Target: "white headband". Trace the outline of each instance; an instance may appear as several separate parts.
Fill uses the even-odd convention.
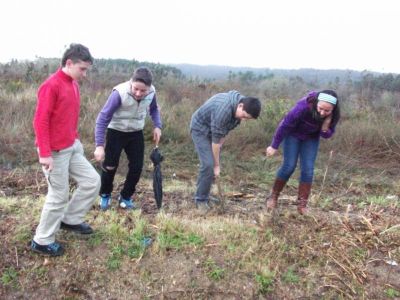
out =
[[[318,101],[319,100],[330,103],[334,105],[338,104],[337,103],[337,98],[329,94],[323,93],[319,93],[318,97]]]

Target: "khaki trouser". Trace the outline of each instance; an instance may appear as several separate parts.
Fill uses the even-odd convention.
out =
[[[99,191],[100,185],[100,176],[85,157],[82,145],[79,140],[75,140],[75,143],[71,147],[58,151],[53,151],[52,154],[54,165],[52,171],[43,170],[47,180],[48,186],[48,191],[41,215],[40,222],[36,230],[34,241],[42,245],[46,245],[55,242],[55,235],[59,228],[62,220],[65,223],[74,225],[82,223],[86,214],[90,209]],[[73,193],[71,199],[69,199],[69,180],[70,176],[77,183],[77,187]]]

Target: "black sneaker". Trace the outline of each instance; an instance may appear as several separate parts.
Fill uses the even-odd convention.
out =
[[[39,253],[43,255],[54,256],[60,256],[64,254],[64,248],[59,243],[55,242],[52,243],[47,245],[41,245],[32,240],[31,245],[31,250],[35,252]]]
[[[91,234],[93,233],[93,229],[91,227],[88,223],[84,222],[80,224],[72,225],[61,222],[60,228],[65,230],[72,231],[76,233],[85,234]]]

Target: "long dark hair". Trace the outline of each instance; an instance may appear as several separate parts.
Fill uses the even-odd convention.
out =
[[[314,113],[315,111],[316,113],[317,109],[318,97],[320,93],[323,93],[328,94],[336,98],[337,102],[333,109],[332,114],[332,125],[335,126],[338,122],[340,118],[340,102],[336,92],[332,90],[323,90],[319,92],[310,93],[307,98],[307,103],[309,103]]]

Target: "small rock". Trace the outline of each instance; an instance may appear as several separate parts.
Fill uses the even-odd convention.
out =
[[[396,261],[392,260],[389,260],[385,261],[386,263],[393,266],[397,266],[398,264]]]

